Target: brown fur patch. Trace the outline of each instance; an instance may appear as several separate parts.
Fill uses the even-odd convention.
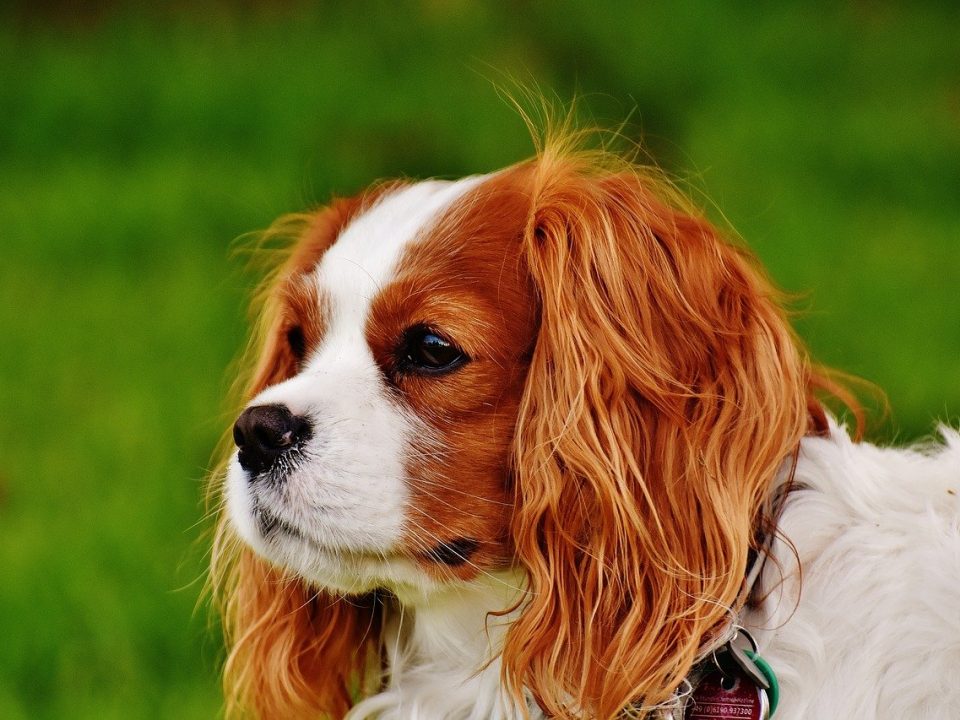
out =
[[[418,438],[408,463],[411,496],[404,545],[430,574],[467,579],[483,569],[510,563],[509,536],[512,500],[508,461],[518,405],[536,332],[536,299],[523,258],[521,238],[530,213],[529,168],[520,167],[497,174],[456,202],[418,242],[408,248],[400,259],[394,281],[376,298],[365,333],[374,355],[401,402],[426,424],[425,432]],[[406,329],[417,324],[427,326],[457,344],[471,358],[467,364],[439,377],[404,372],[397,367],[396,350]],[[438,562],[437,557],[457,560],[443,549],[448,546],[470,549],[461,562]]]

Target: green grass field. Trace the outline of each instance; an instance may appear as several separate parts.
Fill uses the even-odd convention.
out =
[[[879,437],[916,438],[960,413],[960,29],[960,10],[931,5],[783,3],[760,14],[743,3],[580,3],[481,4],[424,1],[398,11],[388,4],[352,3],[349,11],[280,1],[242,12],[224,1],[203,16],[181,9],[138,14],[128,10],[45,11],[8,9],[0,14],[0,571],[0,717],[7,719],[210,718],[218,713],[218,641],[204,608],[194,612],[204,573],[202,485],[213,447],[231,418],[225,413],[226,367],[244,340],[246,293],[255,281],[230,254],[231,241],[284,212],[298,210],[391,174],[446,176],[491,170],[531,154],[524,124],[492,86],[513,77],[568,99],[578,93],[595,121],[614,126],[630,115],[627,133],[644,141],[666,169],[683,180],[716,219],[725,218],[759,254],[781,286],[801,295],[799,329],[819,359],[878,383],[890,397],[892,418],[874,431]]]

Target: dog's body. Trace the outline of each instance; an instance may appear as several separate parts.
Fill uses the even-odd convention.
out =
[[[944,430],[945,445],[925,451],[886,450],[851,441],[824,411],[813,390],[830,386],[797,345],[769,287],[742,252],[721,241],[706,221],[659,198],[656,184],[632,166],[548,146],[536,160],[495,174],[458,181],[383,186],[302,220],[292,253],[269,296],[248,407],[238,420],[214,569],[226,597],[230,710],[251,710],[265,718],[330,715],[388,720],[511,720],[524,717],[680,717],[689,696],[686,680],[739,625],[750,630],[782,683],[779,718],[949,718],[960,714],[960,609],[960,438]],[[766,535],[773,542],[751,604],[742,603],[749,550],[762,551]]]
[[[782,697],[776,720],[867,718],[926,720],[956,718],[960,704],[960,685],[954,681],[954,669],[960,669],[960,524],[960,435],[944,430],[946,445],[906,451],[852,442],[844,429],[833,426],[829,437],[804,439],[780,525],[781,537],[791,538],[792,546],[778,540],[756,594],[764,599],[761,606],[745,612],[739,620],[759,642],[760,650],[779,676]],[[496,662],[478,672],[502,641],[504,620],[486,621],[482,607],[494,613],[516,600],[516,577],[491,577],[468,594],[458,589],[423,604],[409,602],[402,616],[398,605],[392,608],[384,643],[389,655],[389,686],[354,709],[350,717],[401,720],[451,718],[503,720],[518,717],[500,690],[500,665]],[[533,703],[530,718],[543,718]]]
[[[778,541],[773,549],[777,563],[766,568],[762,585],[763,609],[746,612],[741,622],[757,637],[762,653],[776,671],[782,685],[782,704],[776,715],[778,720],[821,718],[948,719],[960,713],[960,686],[950,678],[960,666],[960,604],[956,599],[960,583],[960,436],[944,429],[945,446],[911,450],[884,448],[851,441],[843,429],[834,428],[828,438],[804,438],[794,480],[779,525],[780,535],[793,543],[793,549]]]

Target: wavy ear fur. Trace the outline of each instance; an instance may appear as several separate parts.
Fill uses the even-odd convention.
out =
[[[643,176],[626,163],[604,168],[606,160],[547,150],[536,160],[532,214],[524,239],[529,267],[541,297],[541,326],[521,406],[515,442],[516,514],[512,531],[518,555],[530,578],[529,597],[507,635],[503,658],[505,679],[516,692],[528,687],[548,714],[560,717],[612,718],[629,706],[649,708],[669,701],[707,644],[728,624],[744,575],[749,549],[776,472],[807,430],[810,371],[768,284],[743,252],[722,241],[708,222],[665,201],[665,184]]]
[[[374,596],[344,599],[311,587],[262,560],[238,539],[225,513],[221,512],[215,537],[211,569],[211,583],[220,606],[228,652],[224,673],[227,717],[288,718],[342,718],[371,668],[375,681],[379,675],[379,606]],[[270,246],[289,237],[286,258],[265,285],[256,312],[259,326],[250,347],[252,376],[243,394],[245,403],[267,387],[291,377],[296,371],[296,360],[284,337],[293,320],[285,300],[289,278],[312,267],[356,210],[381,192],[376,190],[352,201],[340,201],[314,215],[292,216],[281,220],[265,234],[264,244]]]
[[[228,717],[287,718],[342,718],[351,705],[353,696],[364,683],[364,676],[377,658],[379,614],[374,596],[346,599],[311,589],[298,579],[284,576],[282,572],[270,567],[248,550],[243,550],[237,561],[232,593],[225,606],[226,633],[232,645],[224,673]]]

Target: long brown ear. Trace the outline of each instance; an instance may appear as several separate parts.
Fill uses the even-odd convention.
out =
[[[261,560],[238,539],[225,512],[220,512],[212,556],[211,583],[220,606],[228,655],[223,674],[227,717],[288,718],[342,718],[365,683],[365,674],[372,669],[379,674],[379,612],[375,596],[341,598],[314,588]],[[255,310],[260,324],[252,342],[249,365],[251,376],[242,397],[248,401],[268,386],[293,376],[297,362],[285,337],[297,311],[289,306],[289,281],[313,266],[356,210],[380,193],[379,189],[351,201],[340,201],[316,214],[283,218],[267,234],[271,245],[277,245],[277,235],[289,237],[284,260],[270,278]]]
[[[300,579],[288,577],[244,549],[237,561],[232,590],[224,608],[225,634],[231,646],[224,673],[228,717],[287,718],[342,718],[365,683],[365,675],[377,661],[379,615],[374,596],[345,599],[308,588]]]
[[[605,169],[596,160],[546,152],[537,160],[534,209],[524,238],[529,265],[541,298],[541,327],[521,407],[515,444],[516,510],[513,533],[519,559],[530,574],[530,593],[504,644],[504,674],[514,691],[527,686],[549,715],[611,719],[629,705],[647,708],[669,700],[707,644],[729,621],[743,578],[756,523],[779,465],[796,447],[807,426],[807,366],[769,287],[743,253],[724,243],[707,222],[666,202],[659,184],[625,164]]]

